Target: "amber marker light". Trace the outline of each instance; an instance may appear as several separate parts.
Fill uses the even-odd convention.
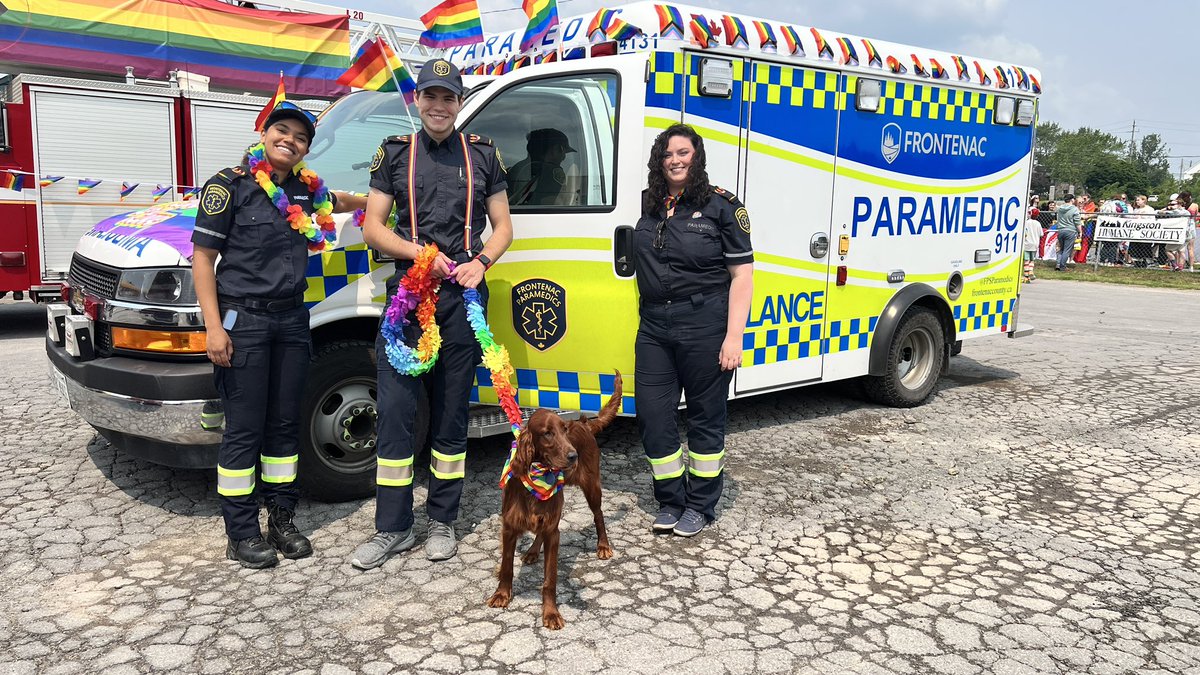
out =
[[[111,328],[113,348],[150,352],[173,354],[201,354],[206,352],[206,333],[202,331],[166,331],[116,327]]]

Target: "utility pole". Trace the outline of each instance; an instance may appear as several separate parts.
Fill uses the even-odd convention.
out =
[[[1134,119],[1131,126],[1130,153],[1130,160],[1132,161],[1135,156],[1135,140],[1136,124],[1136,120]]]

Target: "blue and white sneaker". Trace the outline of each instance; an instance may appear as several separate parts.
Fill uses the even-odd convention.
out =
[[[683,513],[675,525],[672,530],[675,535],[685,537],[692,537],[699,533],[705,528],[708,523],[706,516],[688,507]]]
[[[672,506],[662,506],[657,516],[652,525],[653,532],[658,533],[665,533],[672,532],[678,522],[683,511],[681,508]]]

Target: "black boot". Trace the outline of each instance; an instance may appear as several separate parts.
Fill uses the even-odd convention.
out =
[[[289,509],[279,506],[274,501],[268,501],[266,506],[268,511],[268,540],[272,546],[280,552],[288,559],[298,559],[310,556],[312,552],[311,544],[307,538],[299,532],[293,522],[294,513]]]
[[[260,569],[274,566],[279,562],[275,550],[259,534],[249,538],[237,540],[229,539],[226,552],[227,558],[231,560],[236,560],[244,567],[254,569]]]

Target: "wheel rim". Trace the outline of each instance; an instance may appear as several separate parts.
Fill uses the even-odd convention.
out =
[[[377,410],[375,382],[370,378],[348,378],[329,387],[320,397],[311,420],[310,433],[316,457],[328,467],[336,471],[349,474],[358,473],[373,467],[375,462],[377,435]]]
[[[910,390],[918,390],[926,385],[934,368],[934,336],[927,328],[916,328],[905,336],[900,345],[896,367],[897,380],[906,388]]]

